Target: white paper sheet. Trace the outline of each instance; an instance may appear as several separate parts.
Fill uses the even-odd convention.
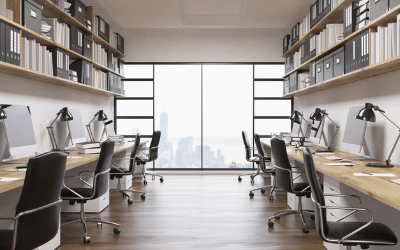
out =
[[[381,173],[354,173],[355,176],[370,176],[374,177],[372,176],[387,177],[397,177],[393,174]]]
[[[0,177],[0,181],[11,182],[9,181],[14,181],[22,178],[12,178]]]

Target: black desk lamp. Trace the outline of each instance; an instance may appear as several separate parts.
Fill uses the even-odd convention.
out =
[[[303,136],[304,137],[308,137],[309,127],[310,124],[307,121],[304,117],[302,113],[296,110],[294,110],[294,111],[290,117],[289,119],[293,121],[295,123],[300,124],[300,130]],[[302,120],[304,120],[306,122],[307,126],[307,130],[306,132],[302,131],[302,126],[301,128]]]
[[[391,157],[398,142],[400,137],[400,127],[399,127],[385,115],[385,111],[381,110],[378,106],[374,106],[374,105],[370,103],[366,103],[364,108],[361,109],[358,113],[356,117],[358,119],[367,121],[372,122],[376,122],[376,117],[374,111],[378,111],[387,119],[394,125],[399,129],[399,134],[392,149],[388,158],[385,162],[386,162],[386,164],[376,163],[367,163],[366,166],[373,167],[394,167],[394,165],[390,164],[391,160]]]
[[[68,136],[71,141],[72,145],[73,144],[71,132],[70,128],[69,121],[73,120],[73,117],[71,113],[69,112],[67,107],[63,107],[56,115],[58,115],[56,117],[50,125],[51,126],[46,127],[48,131],[51,141],[53,149],[51,150],[56,151],[60,151],[60,150],[57,145],[53,129],[53,126],[57,119],[61,116],[60,120],[62,121],[66,121],[67,122],[68,132],[69,132]]]
[[[321,110],[320,108],[316,108],[314,112],[310,114],[310,119],[312,119],[314,124],[314,121],[318,121],[322,122],[326,116],[335,126],[335,131],[328,146],[329,147],[322,148],[315,150],[318,152],[333,152],[333,150],[332,148],[334,140],[337,134],[340,127],[334,122],[333,121],[326,112],[326,110]],[[322,133],[325,133],[323,132],[323,128],[319,128],[322,129]],[[324,140],[326,139],[324,134]],[[313,128],[311,128],[314,130],[317,130]]]
[[[103,131],[101,135],[100,140],[100,142],[102,138],[103,138],[104,133],[105,134],[107,138],[108,134],[107,136],[106,124],[107,125],[113,122],[111,121],[110,123],[110,121],[106,123],[107,117],[103,110],[99,110],[94,116],[92,120],[86,126],[88,131],[89,137],[91,141],[94,141],[94,136],[90,127],[91,123],[95,120],[96,116],[98,121],[102,121],[104,126],[103,129]]]
[[[5,111],[1,108],[0,109],[0,120],[3,120],[7,118],[7,115]]]

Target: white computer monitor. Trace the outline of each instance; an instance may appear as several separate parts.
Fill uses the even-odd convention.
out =
[[[358,113],[364,106],[353,107],[349,108],[345,130],[343,140],[342,146],[342,150],[345,151],[355,153],[360,153],[364,143],[364,137],[367,126],[367,122],[363,120],[356,119],[356,116]]]

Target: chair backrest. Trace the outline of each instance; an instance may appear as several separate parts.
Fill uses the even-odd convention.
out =
[[[259,155],[262,157],[265,157],[264,151],[262,147],[259,135],[256,132],[254,135],[254,139],[256,146],[258,154]]]
[[[105,193],[106,193],[108,189],[109,175],[109,171],[105,173],[102,172],[104,172],[110,169],[111,164],[114,151],[115,142],[111,139],[108,139],[102,143],[101,148],[100,154],[94,174],[96,175],[99,174],[95,180],[94,183],[95,192],[93,195],[92,199],[95,199],[101,196]]]
[[[135,161],[134,159],[137,155],[138,150],[140,143],[140,135],[138,132],[135,138],[135,143],[132,149],[130,156],[130,162],[129,171],[132,172],[134,171],[135,167]]]
[[[276,185],[280,188],[288,192],[293,193],[292,186],[292,178],[289,172],[284,170],[278,169],[281,168],[291,170],[292,170],[290,162],[288,156],[286,148],[285,141],[282,140],[277,138],[272,138],[271,141],[271,148],[272,154],[275,164],[275,166],[280,167],[275,169],[275,175]]]
[[[28,163],[25,179],[21,194],[16,209],[16,215],[25,212],[60,201],[60,196],[65,174],[67,154],[59,152],[48,152],[30,159]],[[16,243],[16,249],[34,249],[54,238],[58,231],[59,227],[59,204],[35,212],[21,216],[18,220],[17,226]]]
[[[307,147],[303,151],[303,156],[305,169],[309,184],[311,188],[311,194],[312,198],[322,206],[325,206],[325,202],[322,189],[318,179],[311,151]],[[326,214],[326,209],[322,209],[322,216],[321,216],[320,212],[316,203],[315,204],[315,222],[317,231],[322,238],[325,238],[321,235],[325,235],[328,229],[327,219]],[[322,224],[323,228],[320,228]],[[321,222],[321,217],[323,218]]]
[[[244,131],[242,131],[242,136],[245,147],[246,156],[246,160],[249,160],[251,157],[251,149],[250,144],[248,140],[247,133]]]
[[[150,144],[149,155],[148,161],[153,161],[157,159],[158,157],[158,147],[160,140],[161,135],[161,131],[154,131],[152,138],[152,140]]]

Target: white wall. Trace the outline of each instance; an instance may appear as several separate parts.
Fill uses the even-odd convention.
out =
[[[125,62],[283,62],[282,53],[282,40],[284,36],[289,30],[283,29],[128,29],[120,31],[125,39]]]
[[[367,101],[379,106],[394,123],[400,125],[399,109],[400,97],[399,78],[400,80],[400,71],[396,71],[389,73],[340,86],[295,98],[295,106],[297,110],[304,111],[305,115],[309,116],[316,107],[326,109],[331,119],[341,127],[334,144],[334,148],[340,151],[347,119],[348,107],[363,106]],[[376,123],[367,123],[366,140],[373,159],[386,160],[397,137],[399,130],[377,111],[376,114]],[[392,157],[392,162],[396,164],[400,164],[400,145],[398,145]],[[329,125],[329,132],[327,138],[331,137],[333,133],[333,124],[326,118],[325,132]]]
[[[109,97],[95,94],[51,84],[6,74],[0,72],[0,104],[6,104],[23,105],[30,106],[37,144],[39,151],[47,151],[51,149],[51,144],[46,127],[50,125],[55,118],[57,113],[61,108],[66,107],[70,109],[79,109],[81,112],[83,123],[87,125],[94,115],[99,109],[103,109],[109,117],[109,119],[113,119],[113,99]],[[4,144],[2,140],[0,147]],[[88,136],[85,128],[87,139]]]

